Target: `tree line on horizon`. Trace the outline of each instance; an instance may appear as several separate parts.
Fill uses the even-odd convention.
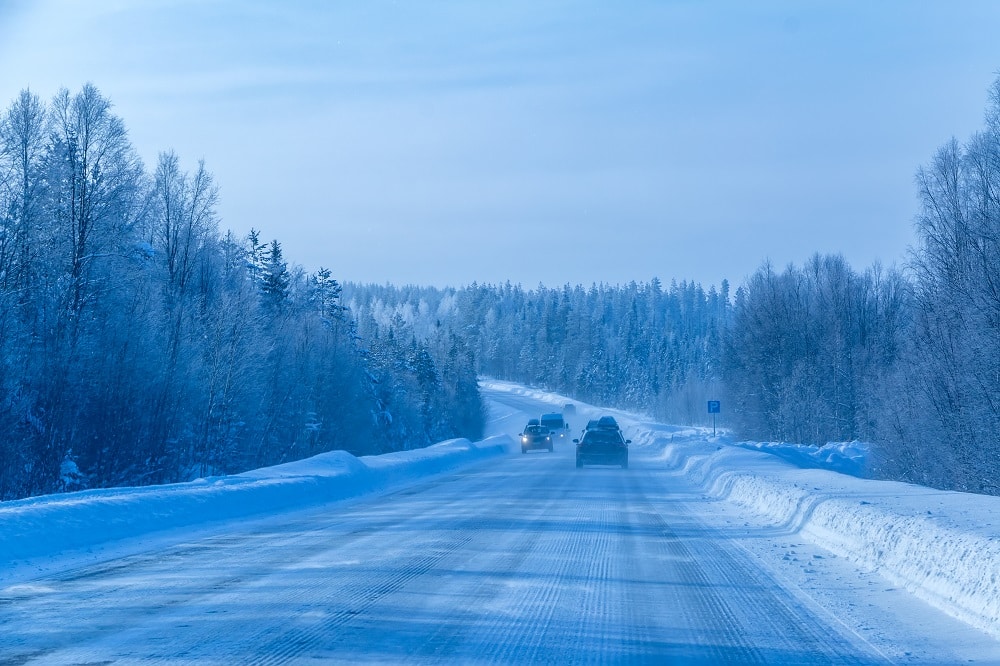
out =
[[[479,374],[555,390],[582,401],[634,410],[674,423],[706,425],[708,400],[723,400],[723,423],[737,438],[810,444],[862,440],[873,445],[870,476],[999,495],[1000,384],[1000,80],[992,88],[985,128],[963,143],[951,140],[916,174],[921,210],[915,222],[917,242],[905,267],[854,269],[839,255],[818,255],[778,271],[767,262],[733,291],[726,280],[717,288],[684,281],[526,289],[519,285],[472,284],[461,289],[339,283],[326,268],[310,275],[286,262],[279,242],[219,233],[215,210],[219,193],[203,163],[188,174],[172,152],[162,153],[152,174],[144,171],[108,101],[90,84],[74,96],[63,90],[47,105],[25,90],[0,120],[0,429],[0,499],[91,487],[165,482],[244,470],[342,448],[362,455],[416,447],[455,436],[478,437],[485,425],[485,408],[475,380]]]
[[[172,482],[275,464],[335,449],[367,454],[419,447],[456,436],[480,437],[486,417],[471,357],[460,338],[419,339],[403,325],[376,339],[365,339],[341,299],[341,285],[326,268],[310,274],[288,264],[278,241],[263,242],[256,230],[243,239],[219,231],[216,213],[218,190],[203,162],[187,173],[174,152],[162,152],[152,172],[147,171],[131,146],[123,121],[112,113],[110,101],[89,83],[74,95],[63,89],[47,104],[25,89],[0,119],[0,500],[86,488]]]
[[[863,440],[873,446],[869,475],[964,491],[1000,494],[1000,200],[1000,78],[991,88],[985,128],[963,144],[950,140],[917,175],[920,212],[915,222],[917,242],[905,267],[854,270],[841,255],[818,255],[779,271],[767,262],[733,292],[725,280],[718,289],[688,282],[664,286],[657,278],[643,284],[523,288],[519,285],[471,285],[458,290],[345,284],[345,297],[354,311],[371,320],[403,319],[421,336],[444,331],[466,338],[481,374],[552,389],[583,401],[640,411],[674,423],[708,424],[707,400],[722,399],[725,425],[740,439],[811,444]]]

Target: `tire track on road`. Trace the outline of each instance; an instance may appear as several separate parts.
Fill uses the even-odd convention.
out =
[[[671,502],[671,516],[679,523],[673,527],[643,491],[639,488],[635,495],[642,498],[644,505],[641,509],[651,529],[663,531],[663,553],[676,563],[681,580],[689,584],[684,595],[698,611],[687,636],[693,644],[713,646],[707,655],[723,664],[737,660],[741,663],[863,664],[888,663],[884,657],[868,645],[844,636],[841,629],[814,615],[775,582],[768,573],[756,565],[740,550],[725,547],[726,539],[712,537],[717,533],[696,520],[679,501]],[[649,476],[635,478],[636,485],[650,485]]]

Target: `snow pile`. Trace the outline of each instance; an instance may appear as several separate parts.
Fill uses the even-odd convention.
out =
[[[580,416],[615,415],[634,444],[636,474],[643,460],[659,460],[660,474],[684,477],[706,496],[729,501],[745,518],[767,527],[774,535],[797,535],[886,578],[920,598],[995,637],[1000,637],[1000,498],[942,491],[913,485],[857,478],[864,467],[868,447],[858,442],[815,447],[770,443],[731,442],[727,435],[713,436],[710,429],[664,425],[619,411],[599,409],[553,394],[502,382],[483,382],[484,386],[560,406],[573,402]],[[329,502],[392,489],[487,458],[509,454],[518,447],[509,435],[501,435],[476,443],[456,439],[423,449],[361,458],[339,451],[238,475],[164,486],[86,491],[0,503],[0,573],[26,560],[63,554],[114,541],[322,505]]]
[[[384,491],[490,457],[503,455],[513,450],[515,443],[507,436],[495,436],[474,444],[464,439],[449,440],[423,449],[358,458],[344,451],[329,452],[304,460],[230,476],[201,479],[192,482],[148,487],[92,490],[0,503],[0,570],[18,560],[52,555],[175,528],[181,528],[310,507],[329,502]]]
[[[799,467],[826,469],[862,478],[866,477],[867,463],[871,450],[869,445],[860,441],[844,442],[832,442],[822,446],[808,445],[779,442],[745,442],[736,442],[739,447],[762,451],[785,459]]]
[[[638,439],[643,446],[655,448],[676,474],[685,475],[709,497],[727,500],[755,515],[759,521],[784,534],[795,534],[884,577],[941,610],[996,637],[1000,637],[1000,498],[937,490],[903,483],[868,480],[819,469],[802,469],[791,464],[795,455],[770,455],[721,442],[708,442],[701,431],[678,429],[672,432],[645,431]],[[816,467],[810,455],[797,458],[808,467]]]
[[[576,403],[580,414],[610,413],[616,416],[637,449],[633,467],[640,467],[641,452],[653,455],[675,475],[687,478],[706,496],[729,501],[747,518],[769,528],[773,534],[796,535],[877,574],[949,614],[1000,639],[1000,498],[936,490],[915,485],[863,479],[870,447],[860,442],[836,443],[820,447],[780,443],[733,442],[725,431],[714,437],[710,428],[661,425],[641,416],[613,410],[600,410]],[[481,382],[490,388],[559,405],[574,401],[555,394],[504,382]]]

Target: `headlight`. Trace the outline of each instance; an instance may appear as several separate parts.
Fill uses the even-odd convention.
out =
[[[526,443],[528,442],[528,438],[526,437],[522,437],[522,443]]]

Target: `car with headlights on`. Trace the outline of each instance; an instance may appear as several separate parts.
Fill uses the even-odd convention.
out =
[[[530,450],[542,449],[553,452],[553,443],[550,431],[544,426],[537,424],[533,424],[529,423],[520,435],[521,447],[522,453],[526,453]]]

